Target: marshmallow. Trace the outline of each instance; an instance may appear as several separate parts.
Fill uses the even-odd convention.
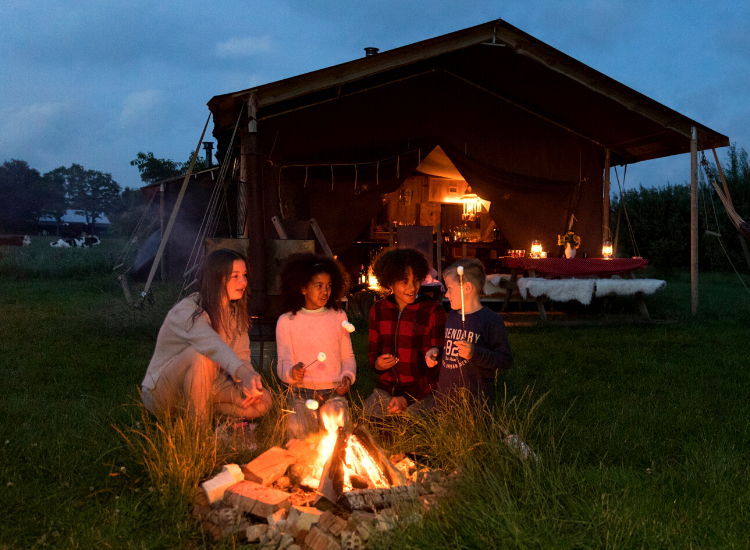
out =
[[[321,362],[325,362],[325,361],[327,357],[325,353],[320,351],[317,357],[317,361]]]
[[[353,333],[355,330],[355,326],[351,323],[345,320],[342,323],[343,328],[350,333]]]
[[[306,407],[311,410],[316,410],[319,408],[319,404],[317,400],[312,399],[308,399],[305,403]]]

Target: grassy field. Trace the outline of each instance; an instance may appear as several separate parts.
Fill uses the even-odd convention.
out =
[[[401,428],[389,445],[392,452],[418,450],[439,466],[459,465],[463,473],[453,495],[442,507],[376,542],[381,548],[644,548],[748,548],[750,517],[750,375],[747,350],[750,297],[734,275],[702,274],[700,314],[690,316],[689,278],[674,273],[664,291],[646,300],[656,323],[632,323],[596,316],[582,323],[552,322],[508,329],[516,365],[498,380],[508,396],[492,417],[463,413]],[[154,305],[143,311],[129,311],[118,286],[107,274],[123,243],[105,240],[102,246],[89,250],[52,250],[43,242],[26,249],[4,249],[0,266],[0,548],[211,548],[189,517],[185,494],[159,483],[120,434],[144,429],[137,389],[151,355],[158,327],[175,297],[175,287],[156,287]],[[541,460],[525,462],[509,452],[499,436],[500,424],[520,432]],[[366,335],[362,326],[355,334],[362,394],[372,386],[364,365]],[[250,457],[216,453],[201,464],[203,477],[224,460]],[[627,309],[629,304],[614,302],[609,310]],[[218,548],[235,548],[229,540]]]

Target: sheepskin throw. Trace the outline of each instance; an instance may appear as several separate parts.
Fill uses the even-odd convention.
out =
[[[523,297],[527,295],[533,298],[545,296],[550,300],[563,302],[575,300],[585,305],[590,305],[592,297],[615,296],[631,296],[638,293],[651,294],[666,287],[666,282],[662,280],[650,279],[557,279],[551,280],[539,278],[518,278],[518,285],[519,291]]]
[[[518,287],[522,296],[526,296],[527,292],[533,298],[544,296],[553,301],[565,302],[575,300],[585,305],[589,305],[593,296],[595,279],[561,279],[551,280],[539,278],[531,278],[525,277],[517,279]]]
[[[625,296],[640,293],[649,295],[653,294],[658,290],[663,290],[666,286],[665,280],[649,279],[600,279],[596,281],[596,297],[620,295]]]

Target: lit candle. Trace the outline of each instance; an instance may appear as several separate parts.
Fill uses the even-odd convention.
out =
[[[607,240],[605,240],[603,244],[602,253],[603,258],[607,259],[611,259],[611,258],[613,254],[613,247],[611,241]]]
[[[537,258],[541,257],[542,250],[542,246],[541,241],[537,240],[533,240],[531,246],[531,252],[530,256],[533,258]]]

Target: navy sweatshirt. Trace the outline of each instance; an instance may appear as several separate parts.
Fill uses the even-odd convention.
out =
[[[475,312],[465,315],[465,323],[462,323],[460,311],[454,310],[448,313],[445,331],[445,342],[440,364],[439,380],[436,391],[438,407],[445,406],[445,397],[454,397],[460,387],[468,389],[474,397],[486,399],[493,405],[495,401],[495,378],[497,371],[510,369],[512,362],[512,356],[503,320],[500,315],[485,307]],[[468,361],[458,356],[458,348],[453,344],[460,340],[472,342],[475,346],[473,357]]]

